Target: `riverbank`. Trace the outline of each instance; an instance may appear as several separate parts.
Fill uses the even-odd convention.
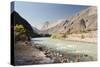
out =
[[[41,46],[41,44],[35,44],[35,47],[44,53],[46,56],[47,57],[54,61],[53,63],[65,63],[78,62],[82,62],[86,61],[84,62],[89,61],[93,61],[93,58],[90,56],[86,54],[74,53],[67,53],[55,50],[55,49],[44,47],[46,46]],[[66,50],[66,52],[67,52],[67,51]]]
[[[25,41],[27,42],[20,41],[16,43],[15,46],[15,64],[18,65],[23,65],[38,64],[44,64],[59,63],[67,63],[76,62],[93,61],[92,57],[87,55],[88,54],[68,54],[70,53],[66,54],[62,52],[58,51],[57,51],[51,48],[48,48],[40,44],[35,44],[30,41],[31,42]]]
[[[97,31],[89,31],[91,32],[83,33],[75,33],[64,35],[66,34],[53,35],[50,37],[53,39],[61,39],[65,40],[72,41],[84,42],[93,43],[97,43]]]
[[[97,38],[91,38],[93,39],[89,38],[85,38],[83,39],[75,37],[77,38],[73,37],[75,38],[71,37],[68,37],[70,38],[65,38],[65,40],[71,41],[84,42],[93,43],[97,43]]]
[[[80,33],[74,34],[76,33],[72,34],[70,34],[66,37],[68,38],[65,38],[65,40],[78,41],[83,42],[96,43],[97,43],[97,31],[90,31],[92,32],[84,33]]]
[[[93,43],[97,43],[97,31],[89,31],[91,32],[78,33],[72,33],[68,34],[64,33],[56,33],[52,34],[50,38],[55,39],[60,39],[73,41],[84,42]]]
[[[25,41],[27,42],[19,41],[15,44],[15,50],[14,48],[15,54],[14,53],[15,59],[15,65],[26,65],[37,64],[48,63],[52,63],[52,60],[51,62],[50,58],[45,57],[45,54],[34,46],[35,45],[31,42]]]

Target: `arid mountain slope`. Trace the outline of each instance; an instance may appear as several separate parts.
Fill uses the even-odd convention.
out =
[[[59,32],[57,33],[78,33],[82,32],[93,31],[97,29],[97,10],[95,6],[91,7],[88,7],[88,8],[81,11],[77,13],[73,16],[68,19],[64,19],[60,21],[58,22],[60,23],[55,22],[53,22],[58,24],[56,24],[52,25],[54,24],[50,24],[48,23],[49,24],[44,24],[44,26],[42,28],[43,33],[50,34],[57,32],[55,33]],[[50,26],[51,25],[53,26]]]

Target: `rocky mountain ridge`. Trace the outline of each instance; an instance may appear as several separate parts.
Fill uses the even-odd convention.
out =
[[[42,28],[42,32],[45,34],[51,34],[56,32],[57,33],[78,33],[92,31],[97,30],[97,8],[95,6],[89,7],[88,8],[81,11],[77,13],[73,16],[68,19],[69,20],[65,19],[61,21],[59,21],[59,23],[51,27],[51,25],[50,27],[48,23],[48,25],[44,25]]]

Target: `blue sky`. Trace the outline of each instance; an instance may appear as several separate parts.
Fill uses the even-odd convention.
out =
[[[42,24],[47,21],[55,21],[61,19],[63,19],[69,17],[82,10],[87,8],[88,6],[73,5],[58,4],[52,4],[44,3],[40,3],[26,2],[15,1],[15,9],[13,9],[17,12],[24,18],[32,25],[35,27],[39,28],[37,29],[41,28]]]

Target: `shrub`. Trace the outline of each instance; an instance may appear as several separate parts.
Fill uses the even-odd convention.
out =
[[[56,39],[61,39],[66,37],[66,34],[57,33],[53,33],[51,36],[51,38]]]
[[[14,27],[14,31],[17,32],[23,33],[27,31],[26,30],[23,25],[19,24],[16,24]]]
[[[81,35],[81,39],[84,39],[86,37],[83,35]]]
[[[16,24],[14,27],[15,40],[16,41],[20,41],[18,40],[24,41],[29,39],[29,37],[26,32],[26,30],[23,25],[19,24]]]

